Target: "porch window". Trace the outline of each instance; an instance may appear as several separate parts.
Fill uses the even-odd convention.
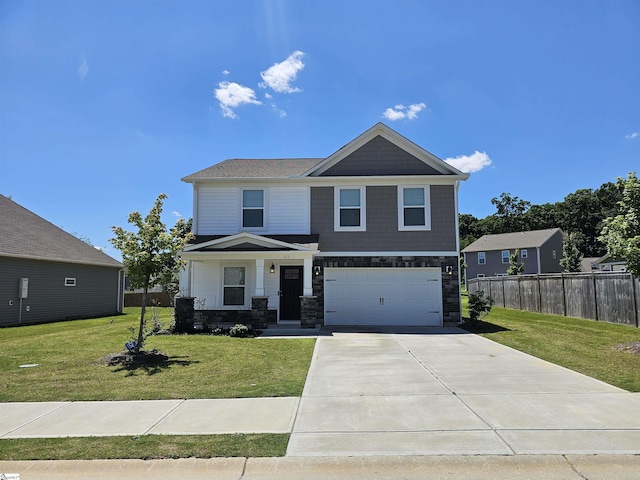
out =
[[[242,226],[245,228],[264,228],[264,190],[243,190],[242,203]]]
[[[399,230],[430,230],[429,190],[428,186],[400,186],[398,189],[398,208]]]
[[[348,188],[335,188],[335,204],[334,215],[335,219],[334,226],[336,231],[362,231],[366,230],[366,224],[365,187],[352,187]]]
[[[223,280],[223,302],[225,306],[243,306],[245,303],[245,267],[224,267]]]

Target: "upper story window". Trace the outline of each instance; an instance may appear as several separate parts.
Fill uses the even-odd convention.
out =
[[[400,186],[398,189],[398,208],[399,230],[430,230],[429,188],[424,186]]]
[[[510,262],[510,251],[508,250],[503,250],[501,253],[502,259],[502,263],[505,264],[509,264]]]
[[[71,278],[67,277],[69,278],[65,278],[65,286],[71,287],[75,287],[76,285],[76,278]]]
[[[522,249],[520,253],[521,258],[524,259],[528,258],[528,253],[526,249]]]
[[[264,190],[242,190],[242,228],[264,228]]]
[[[486,264],[486,253],[484,252],[478,252],[478,264],[482,265]]]
[[[335,194],[334,217],[334,229],[337,231],[366,231],[366,191],[365,187],[335,187]]]

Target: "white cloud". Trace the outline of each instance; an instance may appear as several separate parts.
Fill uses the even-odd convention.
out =
[[[233,109],[244,104],[251,104],[260,105],[263,103],[256,99],[256,95],[254,90],[248,87],[232,82],[223,81],[218,84],[218,88],[214,89],[214,97],[218,100],[223,113],[223,117],[238,118]]]
[[[268,93],[265,93],[264,97],[267,99],[272,99],[272,95]]]
[[[295,51],[286,59],[282,63],[277,63],[259,74],[264,81],[259,84],[261,88],[270,88],[279,93],[291,93],[300,92],[301,88],[293,87],[290,84],[297,78],[297,73],[303,69],[305,65],[302,61],[304,53],[300,51]]]
[[[177,211],[172,211],[172,215],[174,215],[174,216],[179,218],[183,217],[182,214]]]
[[[463,155],[453,158],[446,158],[444,161],[460,171],[470,173],[476,172],[492,164],[492,162],[488,155],[484,152],[477,151],[471,155]]]
[[[390,121],[394,121],[403,119],[407,119],[412,120],[417,118],[417,114],[421,111],[426,108],[426,103],[418,103],[416,104],[412,104],[407,107],[401,104],[399,104],[392,108],[388,108],[384,111],[382,116]]]
[[[639,136],[638,132],[632,132],[631,134],[625,135],[625,139],[633,139]]]
[[[81,80],[85,80],[84,79],[89,72],[89,68],[88,64],[84,55],[80,58],[82,58],[82,62],[79,66],[77,71],[79,76]]]
[[[225,70],[222,71],[222,74],[226,76],[230,74],[230,72],[229,71],[225,69]]]

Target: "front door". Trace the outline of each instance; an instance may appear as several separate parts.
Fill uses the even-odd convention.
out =
[[[300,304],[300,297],[303,292],[303,266],[280,266],[280,320],[300,320],[301,313]]]

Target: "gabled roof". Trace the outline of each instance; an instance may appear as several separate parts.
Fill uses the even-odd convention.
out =
[[[369,152],[378,148],[385,143],[404,152],[406,157],[411,159],[410,165],[403,165],[404,170],[394,171],[394,167],[384,155],[376,155],[377,158],[367,158],[367,167],[372,171],[367,171],[363,176],[408,175],[432,175],[453,177],[465,181],[470,174],[461,172],[434,155],[404,137],[382,123],[378,123],[326,158],[241,159],[228,159],[182,178],[183,182],[192,183],[197,181],[243,179],[281,179],[325,176],[358,175],[344,169],[332,172],[338,163],[348,159],[360,149],[370,144]]]
[[[247,232],[242,232],[234,235],[198,236],[184,249],[184,252],[227,251],[283,251],[287,250],[306,251],[316,251],[318,246],[318,235],[259,235]]]
[[[291,159],[229,159],[182,178],[182,181],[189,183],[199,180],[222,178],[228,179],[261,178],[289,178],[293,176],[298,176],[311,168],[324,159],[318,158],[293,158]]]
[[[384,124],[379,122],[331,155],[319,163],[311,167],[303,176],[319,176],[328,171],[337,164],[373,140],[379,138],[385,140],[406,152],[431,170],[431,174],[455,176],[462,180],[469,178],[469,174],[461,172],[431,153],[401,135]]]
[[[485,235],[462,250],[463,253],[512,249],[534,248],[540,247],[556,234],[562,231],[558,228],[549,229],[521,232],[489,235]]]
[[[124,268],[121,263],[83,241],[66,232],[39,216],[0,194],[0,256],[56,261]]]

